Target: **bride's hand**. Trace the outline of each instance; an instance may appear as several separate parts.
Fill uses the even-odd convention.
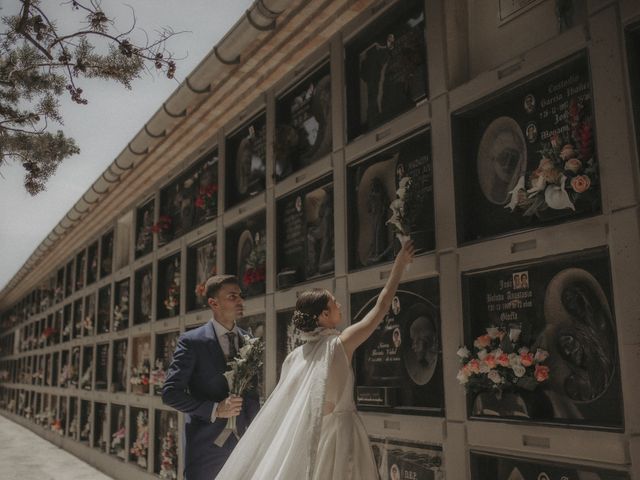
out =
[[[415,253],[415,248],[413,240],[410,239],[405,242],[397,255],[395,260],[396,264],[401,267],[405,267],[411,263],[414,257]]]

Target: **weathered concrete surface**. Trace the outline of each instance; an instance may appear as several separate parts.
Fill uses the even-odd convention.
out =
[[[76,457],[45,440],[27,429],[0,416],[0,479],[5,480],[112,480],[112,479]]]

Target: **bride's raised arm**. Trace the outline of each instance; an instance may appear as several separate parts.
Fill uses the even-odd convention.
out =
[[[396,257],[390,274],[385,285],[379,295],[375,305],[366,315],[362,320],[348,327],[341,333],[340,338],[348,358],[351,359],[356,348],[366,341],[378,326],[391,306],[392,300],[395,295],[403,273],[407,265],[412,261],[415,250],[413,242],[410,240],[405,243]]]

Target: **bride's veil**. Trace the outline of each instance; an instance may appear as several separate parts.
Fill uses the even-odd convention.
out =
[[[280,381],[234,450],[217,478],[223,480],[237,480],[312,479],[321,426],[328,366],[331,362],[338,336],[324,336],[315,341],[309,342],[290,353],[283,364]]]

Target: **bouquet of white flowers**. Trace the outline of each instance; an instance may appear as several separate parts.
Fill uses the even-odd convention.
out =
[[[263,365],[264,341],[258,337],[252,338],[248,336],[243,336],[244,344],[240,349],[237,356],[233,360],[228,363],[229,369],[224,375],[229,383],[229,395],[242,396],[251,388],[253,380],[260,371]],[[239,440],[236,423],[236,417],[229,417],[225,428],[216,439],[215,444],[219,446],[223,446],[230,434],[234,434]]]

